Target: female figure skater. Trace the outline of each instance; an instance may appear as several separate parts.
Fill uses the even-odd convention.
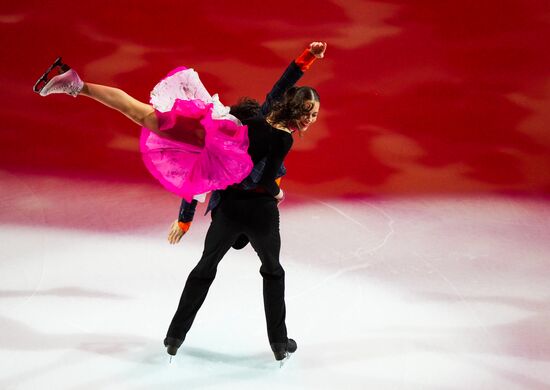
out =
[[[262,262],[260,270],[263,280],[264,304],[269,342],[276,359],[281,361],[297,350],[297,342],[288,338],[285,322],[284,271],[279,261],[280,245],[278,202],[282,201],[284,194],[275,179],[284,174],[283,162],[293,143],[292,133],[304,132],[316,121],[319,110],[319,94],[311,87],[292,87],[315,58],[322,58],[326,49],[326,43],[312,43],[305,53],[292,62],[267,96],[266,101],[253,115],[240,113],[242,105],[233,106],[232,111],[247,125],[250,144],[248,151],[254,163],[254,168],[248,177],[238,184],[221,191],[214,192],[209,203],[208,210],[212,210],[212,221],[205,240],[205,247],[201,259],[189,275],[178,306],[164,341],[168,354],[175,355],[185,338],[216,274],[218,263],[232,246],[238,249],[250,242]],[[175,244],[188,229],[192,220],[196,203],[183,200],[178,223],[173,224],[168,239]],[[249,108],[251,103],[245,100],[245,105]]]
[[[280,242],[277,203],[285,196],[274,179],[284,173],[283,161],[293,142],[291,134],[295,131],[305,131],[317,118],[319,107],[319,95],[310,87],[291,88],[316,58],[323,58],[326,47],[326,43],[314,42],[287,69],[268,95],[265,103],[260,107],[246,101],[233,107],[233,112],[244,119],[248,129],[220,103],[216,95],[210,96],[193,70],[181,67],[173,71],[154,88],[151,94],[151,105],[140,102],[118,88],[83,82],[75,71],[58,59],[35,84],[34,90],[42,96],[57,93],[87,96],[120,112],[143,127],[140,144],[145,164],[154,176],[169,190],[183,197],[183,202],[193,213],[197,197],[211,190],[227,189],[212,197],[208,208],[214,208],[211,225],[207,234],[203,256],[189,276],[176,313],[164,342],[169,354],[174,355],[184,339],[216,273],[217,264],[238,238],[244,247],[249,240],[262,261],[261,273],[264,279],[264,298],[269,341],[277,360],[281,360],[296,350],[297,344],[286,336],[284,292],[284,271],[279,263]],[[181,221],[187,229],[190,222]]]
[[[235,117],[229,113],[229,108],[221,104],[217,95],[211,96],[205,88],[194,70],[181,67],[171,72],[155,86],[151,94],[151,104],[142,103],[118,88],[83,82],[75,71],[65,64],[59,58],[35,84],[34,90],[42,96],[58,93],[64,93],[73,96],[86,96],[120,112],[142,127],[140,146],[144,162],[149,171],[170,191],[189,201],[195,198],[204,198],[204,194],[212,190],[225,188],[244,179],[251,171],[253,164],[247,150],[249,142],[246,127]]]

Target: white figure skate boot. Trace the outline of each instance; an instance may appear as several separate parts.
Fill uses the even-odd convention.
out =
[[[42,96],[58,93],[64,93],[76,97],[82,89],[84,84],[83,82],[75,71],[61,61],[61,57],[56,59],[56,60],[37,81],[33,88],[34,91]]]

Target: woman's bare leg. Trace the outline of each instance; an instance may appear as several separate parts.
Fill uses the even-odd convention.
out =
[[[153,106],[139,101],[120,89],[97,84],[87,83],[85,82],[83,87],[79,94],[93,99],[103,104],[120,112],[136,123],[153,131],[158,131],[158,121]]]

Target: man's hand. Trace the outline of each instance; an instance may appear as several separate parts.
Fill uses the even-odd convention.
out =
[[[314,42],[310,43],[309,48],[310,52],[318,59],[323,58],[326,50],[327,46],[326,42]]]
[[[175,244],[179,242],[183,236],[188,230],[190,226],[191,222],[185,223],[183,224],[185,228],[180,227],[178,220],[176,220],[172,223],[168,236],[168,240],[170,244]]]

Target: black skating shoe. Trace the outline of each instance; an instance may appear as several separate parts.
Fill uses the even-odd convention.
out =
[[[289,357],[293,353],[297,350],[297,344],[295,340],[289,338],[287,343],[272,343],[271,346],[272,350],[277,361],[281,361]]]
[[[59,93],[65,93],[75,97],[79,94],[84,85],[78,74],[67,65],[63,63],[61,57],[58,57],[55,61],[38,80],[35,84],[33,88],[34,91],[42,96],[46,96],[50,94]]]
[[[178,348],[182,345],[183,341],[183,340],[171,337],[166,337],[164,340],[164,345],[167,349],[167,353],[172,356],[176,356]]]

